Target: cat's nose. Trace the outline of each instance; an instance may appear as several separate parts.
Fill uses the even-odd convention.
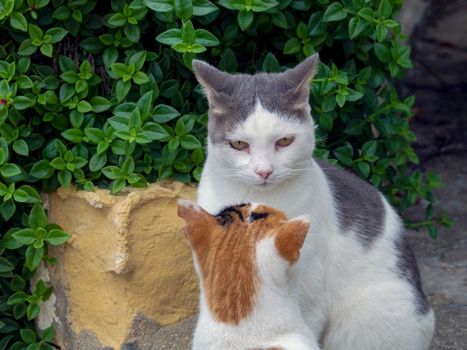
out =
[[[272,170],[268,170],[264,171],[263,170],[259,171],[257,169],[256,173],[264,180],[266,180],[272,172]]]

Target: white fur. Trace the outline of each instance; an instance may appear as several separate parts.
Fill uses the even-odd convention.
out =
[[[307,326],[312,329],[315,337],[324,339],[323,350],[427,350],[433,334],[434,318],[432,311],[422,317],[416,313],[410,284],[399,276],[396,266],[396,255],[394,243],[401,231],[401,222],[394,210],[385,200],[386,221],[383,233],[372,245],[370,249],[365,249],[355,238],[355,233],[343,234],[339,232],[337,215],[330,187],[322,171],[310,156],[314,146],[313,123],[299,123],[274,114],[266,110],[258,103],[254,113],[228,137],[250,143],[250,153],[237,151],[225,145],[208,144],[208,155],[198,191],[198,203],[209,212],[216,213],[225,206],[252,201],[261,202],[284,211],[291,217],[308,214],[311,225],[297,267],[300,308]],[[255,172],[256,167],[270,164],[274,168],[266,185]],[[276,140],[288,136],[294,136],[295,140],[290,146],[276,151],[274,145]],[[205,336],[210,332],[204,329]]]

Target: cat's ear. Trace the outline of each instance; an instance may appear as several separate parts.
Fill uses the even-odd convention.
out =
[[[187,200],[178,200],[178,216],[185,220],[186,225],[184,231],[187,239],[194,250],[201,250],[209,244],[209,237],[213,229],[216,225],[215,219],[207,212],[194,202]]]
[[[202,86],[207,97],[209,102],[212,104],[219,95],[221,89],[225,86],[226,82],[229,77],[229,74],[221,71],[214,67],[202,61],[198,60],[193,60],[192,63],[193,70],[198,81]]]
[[[290,89],[289,93],[292,100],[294,100],[297,110],[309,104],[308,103],[311,82],[317,71],[319,60],[319,55],[317,53],[307,58],[295,67],[281,73],[281,79]]]
[[[281,256],[291,264],[295,263],[299,258],[301,249],[304,243],[309,227],[309,218],[306,216],[301,216],[294,219],[286,221],[279,229],[275,236],[275,246]]]

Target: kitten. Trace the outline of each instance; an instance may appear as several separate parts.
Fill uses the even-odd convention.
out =
[[[194,203],[187,201],[179,201],[178,215],[186,221],[185,234],[193,252],[195,266],[199,275],[201,288],[200,307],[200,314],[193,341],[193,350],[280,350],[320,350],[311,330],[305,324],[299,308],[295,271],[301,249],[308,231],[309,223],[304,216],[289,221],[283,212],[261,205],[242,204],[226,208],[216,215],[211,215]]]
[[[314,125],[310,113],[309,98],[310,84],[316,70],[318,58],[315,54],[294,68],[282,73],[249,75],[243,74],[230,75],[200,61],[193,61],[193,67],[197,78],[203,87],[209,102],[208,141],[208,153],[198,191],[198,204],[211,213],[216,213],[226,206],[247,202],[260,202],[283,211],[290,217],[309,215],[314,238],[305,240],[300,263],[297,267],[301,310],[305,321],[326,350],[428,350],[434,328],[434,315],[422,290],[416,262],[407,242],[406,234],[401,219],[383,196],[372,186],[348,172],[314,160],[311,155],[314,149]]]

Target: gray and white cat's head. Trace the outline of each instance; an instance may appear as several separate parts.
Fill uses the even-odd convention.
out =
[[[292,177],[300,175],[309,159],[314,148],[314,128],[309,105],[310,82],[315,74],[318,62],[318,56],[314,55],[293,68],[281,73],[258,73],[254,75],[240,74],[230,75],[200,61],[193,61],[193,66],[197,79],[203,87],[209,102],[208,143],[208,159],[217,176],[223,176],[232,181],[260,188],[272,187]]]

